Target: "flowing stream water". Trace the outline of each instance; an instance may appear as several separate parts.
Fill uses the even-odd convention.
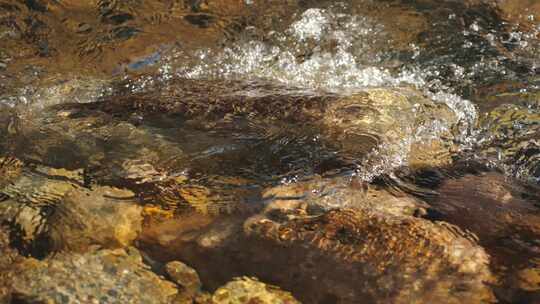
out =
[[[9,235],[9,246],[25,257],[48,261],[58,253],[88,251],[72,220],[64,204],[71,188],[95,192],[103,187],[128,190],[144,221],[130,244],[142,251],[146,263],[157,269],[177,258],[196,268],[207,291],[212,291],[236,276],[254,276],[288,290],[301,302],[312,303],[540,303],[540,4],[534,0],[347,0],[343,1],[173,0],[56,0],[0,0],[0,222]],[[338,245],[327,253],[325,245],[294,245],[300,238],[270,246],[271,239],[240,237],[261,214],[282,227],[347,210],[361,210],[383,221],[358,228],[352,236],[336,236]],[[400,251],[423,252],[422,241],[412,241],[402,233],[406,228],[371,231],[394,221],[415,222],[426,230],[426,243],[441,244],[454,237],[465,242],[405,258]],[[469,263],[452,260],[463,252],[479,252]],[[365,249],[340,249],[353,239]],[[91,244],[109,248],[108,242],[93,239]],[[300,202],[294,212],[287,209],[291,201]],[[361,252],[351,263],[344,255]],[[429,257],[430,265],[424,273],[422,260]],[[357,263],[364,273],[347,269]],[[311,268],[302,261],[314,256]]]

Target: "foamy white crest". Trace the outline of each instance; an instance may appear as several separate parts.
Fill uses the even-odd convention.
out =
[[[200,51],[196,54],[199,64],[178,69],[180,76],[191,78],[237,78],[254,77],[282,82],[292,86],[320,89],[328,91],[337,91],[368,86],[394,85],[404,79],[413,77],[406,75],[402,78],[394,78],[389,71],[372,66],[362,66],[357,60],[373,59],[371,44],[374,36],[383,35],[382,27],[364,17],[337,14],[323,9],[308,9],[284,33],[270,33],[269,36],[279,43],[271,44],[256,40],[244,41],[219,51],[206,50]],[[318,45],[323,42],[331,42],[337,44],[333,50],[325,50]],[[301,60],[297,58],[306,49],[312,52]],[[310,38],[318,43],[307,42]],[[354,44],[354,54],[350,51]]]
[[[318,9],[308,9],[302,14],[301,19],[295,22],[291,25],[290,30],[300,41],[310,38],[317,40],[320,40],[323,33],[328,27],[329,20],[324,10]]]
[[[354,175],[365,181],[372,181],[374,178],[383,174],[391,174],[396,168],[408,165],[408,157],[414,143],[425,143],[434,140],[440,139],[443,134],[448,134],[452,128],[458,128],[460,133],[454,134],[456,143],[462,147],[471,147],[474,122],[476,118],[476,110],[473,104],[468,101],[451,94],[442,93],[432,94],[427,93],[432,96],[433,101],[445,104],[454,112],[458,122],[456,126],[454,121],[448,121],[442,118],[438,119],[434,119],[422,125],[414,126],[413,118],[409,123],[405,122],[402,126],[403,137],[389,141],[384,141],[362,159],[358,168]],[[416,116],[418,106],[411,109]],[[464,113],[468,111],[472,111],[469,113]],[[420,113],[417,115],[424,115]]]
[[[406,136],[395,142],[384,142],[382,143],[367,155],[364,157],[354,175],[364,181],[370,182],[371,181],[378,176],[389,173],[394,170],[394,169],[407,164],[407,157],[414,141],[411,136]]]

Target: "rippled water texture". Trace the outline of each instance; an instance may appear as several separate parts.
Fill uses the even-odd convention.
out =
[[[34,301],[89,303],[95,299],[105,303],[228,303],[224,297],[254,298],[266,303],[316,303],[540,303],[540,2],[533,0],[419,0],[275,1],[243,0],[91,0],[0,0],[0,250],[6,251],[0,263],[0,301]],[[195,269],[182,279],[171,272],[170,261],[180,260]],[[256,277],[265,283],[277,285],[291,294],[246,278],[231,280],[243,276]],[[228,288],[241,288],[249,296],[239,296]],[[115,262],[130,270],[120,275]],[[109,289],[101,299],[95,289]],[[70,281],[93,283],[71,286]]]

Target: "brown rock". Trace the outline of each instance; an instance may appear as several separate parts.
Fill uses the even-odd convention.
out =
[[[540,268],[527,268],[529,269],[525,269],[521,270],[518,274],[519,280],[519,287],[525,290],[530,291],[539,291],[540,289]]]
[[[170,300],[178,294],[178,290],[174,284],[159,277],[146,268],[138,251],[132,247],[127,249],[104,250],[82,254],[75,254],[61,253],[53,257],[41,261],[30,259],[16,265],[17,269],[13,287],[13,297],[20,301],[33,301],[49,303],[98,303],[102,302],[111,303],[170,303]]]
[[[97,187],[91,190],[84,188],[79,180],[80,176],[75,171],[71,171],[37,166],[33,168],[26,168],[16,177],[0,189],[0,193],[7,194],[9,198],[0,205],[0,220],[3,224],[8,225],[12,234],[18,236],[18,242],[28,255],[45,256],[49,250],[56,250],[69,249],[83,251],[89,247],[95,245],[107,248],[114,248],[128,246],[138,235],[141,229],[142,221],[142,208],[133,200],[134,195],[131,191],[108,187]],[[45,241],[40,246],[36,246],[39,241]]]
[[[290,293],[282,290],[276,286],[268,285],[259,281],[255,278],[241,277],[243,278],[237,278],[216,290],[213,295],[209,303],[216,304],[234,304],[249,303],[272,304],[300,304]]]
[[[312,290],[317,296],[310,294],[309,299],[332,297],[351,303],[360,298],[367,298],[375,303],[389,302],[398,303],[423,302],[428,299],[443,303],[457,303],[464,301],[472,303],[493,300],[491,292],[484,282],[489,281],[492,277],[488,268],[489,258],[482,248],[478,246],[457,228],[443,223],[439,224],[412,217],[395,217],[360,209],[330,211],[320,216],[301,218],[281,223],[266,219],[260,219],[256,222],[251,222],[247,228],[250,235],[268,241],[276,246],[288,248],[290,256],[289,265],[297,263],[302,265],[296,274],[302,277],[302,281],[319,286],[320,292]],[[459,290],[451,286],[460,286]]]
[[[92,245],[98,245],[107,248],[115,248],[128,246],[138,235],[141,230],[142,220],[142,208],[133,201],[133,193],[127,190],[107,187],[98,187],[92,190],[76,190],[68,193],[62,202],[58,204],[56,212],[48,219],[49,233],[57,249],[69,248],[73,250],[84,250]]]
[[[13,265],[19,262],[23,259],[16,250],[12,249],[9,245],[9,237],[7,232],[0,226],[0,292],[0,303],[9,303],[10,295],[10,290],[13,283],[14,272]]]
[[[532,25],[537,24],[540,19],[540,3],[534,0],[502,0],[497,2],[497,5],[502,12],[505,17],[511,21],[517,23],[523,23]]]
[[[299,300],[309,303],[357,303],[359,298],[371,303],[404,303],[433,301],[439,303],[477,303],[494,301],[493,294],[485,282],[494,281],[488,266],[490,259],[484,250],[476,244],[475,236],[461,230],[455,226],[441,222],[434,222],[414,216],[423,213],[423,205],[413,199],[392,196],[384,190],[335,178],[294,184],[268,189],[264,194],[269,204],[263,212],[248,219],[243,225],[243,231],[236,228],[234,221],[228,222],[232,233],[215,246],[205,246],[200,240],[220,229],[224,230],[222,221],[216,221],[198,232],[176,237],[178,251],[169,251],[145,240],[162,258],[173,257],[187,261],[197,269],[201,278],[209,288],[217,288],[232,277],[244,275],[254,276],[273,283],[293,292]],[[341,202],[346,209],[338,209]]]
[[[194,294],[201,290],[202,284],[198,275],[196,271],[192,268],[181,262],[177,261],[173,261],[165,264],[165,269],[170,278],[180,286],[188,293]]]

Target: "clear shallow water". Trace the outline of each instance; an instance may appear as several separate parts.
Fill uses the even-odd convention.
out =
[[[524,288],[518,276],[522,269],[539,269],[538,186],[540,176],[539,37],[539,8],[532,2],[517,10],[511,0],[498,5],[480,1],[443,2],[421,1],[351,1],[338,3],[305,1],[281,3],[210,1],[194,1],[181,4],[108,2],[78,4],[67,2],[62,7],[50,2],[42,6],[5,3],[2,14],[0,72],[2,79],[0,95],[1,151],[30,164],[84,171],[84,183],[114,185],[133,189],[142,204],[155,204],[182,218],[194,210],[207,216],[249,214],[264,201],[262,192],[271,187],[308,181],[320,176],[330,179],[340,176],[383,187],[395,195],[423,200],[429,207],[425,219],[452,223],[475,234],[492,258],[490,266],[499,278],[494,290],[499,302],[536,301],[538,289]],[[164,259],[179,254],[176,248],[161,248],[152,254]]]

